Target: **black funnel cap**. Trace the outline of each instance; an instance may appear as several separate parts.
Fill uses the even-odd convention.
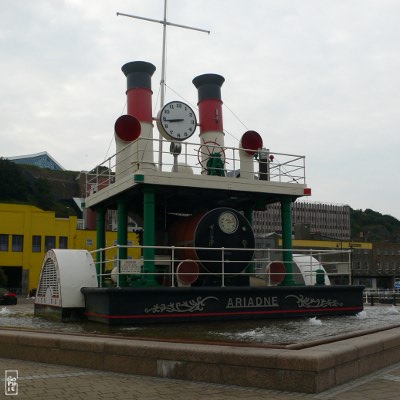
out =
[[[121,69],[127,78],[127,89],[140,88],[147,88],[151,90],[151,78],[157,68],[152,64],[147,62],[141,61],[134,61],[123,65]]]
[[[208,73],[210,74],[205,74],[195,77],[192,82],[198,90],[198,100],[200,101],[208,99],[217,99],[221,100],[221,88],[225,80],[225,78],[218,74],[214,74]]]

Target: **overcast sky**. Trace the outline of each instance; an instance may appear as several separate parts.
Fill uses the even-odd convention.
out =
[[[173,27],[168,28],[167,85],[166,101],[180,99],[173,91],[192,104],[197,103],[197,92],[191,81],[197,75],[209,72],[221,74],[226,80],[222,88],[222,101],[245,125],[240,124],[227,108],[223,108],[225,129],[229,132],[225,144],[238,146],[232,136],[239,139],[247,128],[261,133],[265,146],[275,152],[305,155],[307,183],[314,195],[309,200],[350,205],[354,209],[370,208],[400,219],[400,134],[400,0],[168,0],[168,21],[210,30],[211,35]],[[124,112],[126,81],[119,67],[128,61],[143,60],[158,66],[153,81],[154,96],[158,96],[161,64],[162,25],[115,15],[120,12],[162,20],[164,0],[0,0],[0,84],[0,156],[7,157],[48,151],[64,168],[71,170],[89,170],[115,152],[113,127],[116,118]]]

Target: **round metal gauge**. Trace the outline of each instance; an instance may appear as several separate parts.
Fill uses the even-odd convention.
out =
[[[218,221],[219,228],[226,234],[231,234],[235,233],[238,228],[239,224],[239,223],[238,219],[236,215],[230,211],[225,211],[219,216]]]

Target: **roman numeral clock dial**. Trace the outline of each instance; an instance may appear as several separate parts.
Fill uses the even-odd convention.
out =
[[[157,118],[157,126],[162,135],[168,140],[182,141],[191,137],[195,131],[197,124],[196,116],[191,107],[184,103],[179,101],[173,101],[166,104],[160,111]]]

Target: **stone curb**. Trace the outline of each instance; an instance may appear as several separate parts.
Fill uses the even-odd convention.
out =
[[[342,384],[391,365],[400,362],[400,327],[350,338],[299,349],[264,348],[248,346],[184,343],[96,336],[86,336],[57,333],[23,331],[12,329],[0,329],[0,357],[87,368],[122,373],[250,387],[308,393],[317,393]]]

